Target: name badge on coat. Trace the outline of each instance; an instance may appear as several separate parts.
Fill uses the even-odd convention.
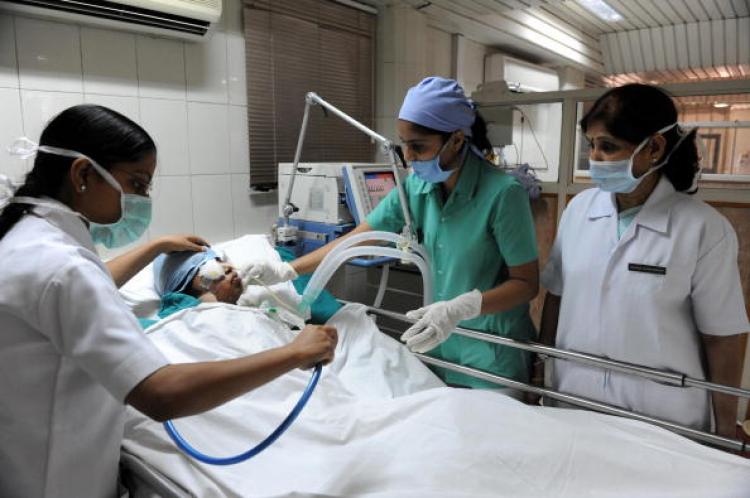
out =
[[[647,273],[659,275],[666,275],[667,268],[662,266],[657,266],[635,263],[628,263],[628,271]]]

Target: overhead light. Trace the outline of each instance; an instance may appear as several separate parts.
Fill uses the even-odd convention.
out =
[[[728,103],[720,102],[716,102],[713,104],[715,108],[724,108],[729,107],[729,105]]]
[[[623,16],[620,14],[603,0],[578,0],[581,5],[601,19],[608,22],[617,22],[623,20]]]

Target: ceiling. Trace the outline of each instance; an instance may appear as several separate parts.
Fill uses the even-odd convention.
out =
[[[553,66],[573,66],[585,72],[588,80],[598,80],[606,84],[617,84],[632,81],[672,82],[702,79],[750,77],[750,0],[606,0],[624,19],[617,22],[603,21],[574,0],[401,0],[429,16],[431,24],[454,33],[461,33],[474,40],[535,62]],[[396,0],[371,0],[381,6],[393,4]]]

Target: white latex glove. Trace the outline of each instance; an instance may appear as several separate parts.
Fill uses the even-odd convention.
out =
[[[240,271],[240,275],[244,288],[253,285],[264,284],[268,286],[287,281],[296,279],[298,275],[291,265],[284,262],[260,261],[250,263]]]
[[[259,285],[247,285],[239,298],[236,304],[241,306],[252,307],[259,307],[262,303],[267,301],[269,302],[273,301],[273,298],[269,291],[264,287]]]
[[[474,318],[480,315],[482,302],[482,296],[480,291],[475,289],[448,301],[440,301],[419,309],[406,312],[406,317],[419,320],[408,329],[404,333],[400,338],[412,352],[424,353],[434,348],[446,340],[460,321]]]

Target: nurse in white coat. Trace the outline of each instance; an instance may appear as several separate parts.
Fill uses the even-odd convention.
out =
[[[112,263],[112,275],[95,254],[94,241],[114,248],[137,239],[149,224],[151,209],[148,193],[156,162],[155,144],[144,130],[124,116],[103,107],[87,105],[67,109],[51,121],[42,134],[33,169],[0,214],[0,256],[3,281],[0,290],[0,497],[115,497],[125,402],[158,421],[199,413],[215,407],[290,370],[331,360],[336,342],[336,330],[322,327],[308,327],[288,346],[232,361],[170,365],[142,332],[137,320],[119,296],[115,282],[122,283],[160,249],[183,248],[201,240],[167,239],[124,256]]]
[[[666,370],[737,387],[740,381],[746,332],[750,329],[739,279],[737,236],[728,221],[714,209],[691,195],[697,188],[699,163],[694,130],[688,132],[677,125],[677,112],[669,95],[654,87],[633,84],[613,89],[599,98],[579,123],[590,145],[590,174],[597,187],[576,195],[564,212],[542,282],[548,291],[543,311],[541,341],[559,347]],[[737,399],[726,395],[713,395],[713,414],[710,394],[701,389],[673,387],[645,379],[564,361],[554,362],[554,388],[695,428],[709,430],[714,413],[719,434],[735,436]]]

